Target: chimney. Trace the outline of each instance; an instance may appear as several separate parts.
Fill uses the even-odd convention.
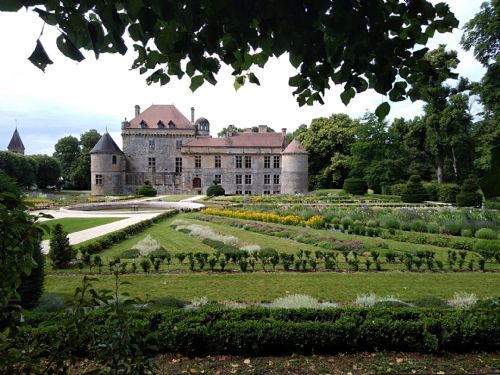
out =
[[[140,107],[139,105],[135,105],[135,117],[139,116],[140,112]]]
[[[267,125],[259,125],[258,128],[258,133],[267,133]]]
[[[281,129],[282,135],[286,136],[287,133],[287,129],[285,128],[283,128]]]
[[[194,124],[195,122],[195,108],[193,107],[191,107],[191,123]]]

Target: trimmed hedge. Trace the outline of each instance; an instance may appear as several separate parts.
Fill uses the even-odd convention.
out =
[[[140,233],[154,224],[158,223],[178,214],[179,210],[173,210],[161,214],[151,219],[145,220],[135,224],[126,227],[118,231],[109,234],[102,237],[98,240],[85,245],[78,246],[78,250],[83,254],[94,254],[107,249],[118,243],[122,242],[130,236]]]
[[[225,309],[171,310],[156,312],[130,312],[129,317],[136,327],[142,327],[143,335],[136,335],[131,343],[148,350],[147,354],[154,355],[165,353],[181,353],[194,356],[227,354],[248,355],[288,355],[293,353],[312,354],[345,352],[386,351],[432,353],[443,352],[470,352],[483,351],[494,352],[500,350],[500,326],[497,321],[500,308],[494,306],[467,310],[451,309],[395,308],[351,308],[316,310],[312,309],[274,309],[256,308],[229,310]],[[36,340],[51,349],[66,325],[73,323],[71,315],[40,314],[28,316],[20,332],[19,340]],[[87,315],[93,331],[74,336],[75,353],[86,356],[92,356],[92,344],[110,342],[116,333],[117,321],[115,315],[93,310]]]
[[[368,186],[366,180],[358,178],[349,178],[345,180],[343,185],[343,189],[347,192],[354,195],[364,195],[366,194],[368,190]]]
[[[474,179],[470,178],[465,180],[462,186],[461,193],[456,196],[456,202],[459,207],[481,207],[483,199],[481,193],[478,192],[479,187],[477,183]]]
[[[221,185],[217,184],[214,183],[214,184],[207,188],[207,196],[211,197],[212,196],[223,196],[225,195],[225,191],[223,187]]]

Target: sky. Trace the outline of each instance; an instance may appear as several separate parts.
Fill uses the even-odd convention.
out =
[[[367,111],[373,111],[385,98],[380,94],[370,91],[357,95],[347,107],[339,100],[342,87],[338,86],[326,92],[323,104],[299,107],[288,83],[288,78],[296,74],[286,55],[269,61],[264,69],[253,69],[262,85],[246,84],[236,92],[233,86],[234,80],[229,67],[222,67],[217,77],[218,83],[214,86],[206,83],[193,93],[189,88],[190,80],[186,77],[181,80],[173,79],[165,87],[158,84],[148,86],[144,77],[136,70],[130,70],[135,55],[130,48],[126,56],[105,54],[96,59],[92,53],[84,52],[86,59],[78,63],[67,58],[58,51],[55,41],[59,33],[47,24],[40,39],[54,64],[47,66],[45,74],[27,60],[33,49],[44,24],[33,11],[22,10],[16,13],[0,12],[0,46],[2,53],[0,60],[0,150],[6,150],[16,124],[26,149],[26,154],[52,154],[57,140],[68,135],[78,136],[91,129],[96,129],[102,134],[107,129],[117,143],[121,146],[120,125],[124,118],[131,119],[134,113],[134,105],[138,104],[143,111],[152,104],[174,104],[186,117],[190,119],[190,108],[195,106],[195,117],[205,117],[210,121],[212,137],[229,123],[244,128],[265,123],[276,130],[286,127],[290,133],[302,124],[308,124],[315,118],[328,116],[334,113],[346,113],[355,118],[359,118]],[[428,43],[428,47],[435,48],[441,43],[459,52],[460,65],[457,70],[459,74],[477,82],[484,73],[484,69],[474,58],[472,52],[464,52],[459,45],[463,25],[480,10],[481,0],[448,0],[451,9],[460,22],[459,28],[452,33],[438,34]],[[422,103],[407,101],[391,104],[390,120],[397,117],[411,118],[422,113]]]

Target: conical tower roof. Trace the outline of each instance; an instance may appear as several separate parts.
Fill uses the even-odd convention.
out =
[[[7,148],[9,151],[16,152],[20,152],[24,153],[25,148],[17,129],[18,128],[16,128],[11,139]]]
[[[89,153],[94,154],[102,154],[123,153],[120,149],[109,134],[107,131],[99,140]]]
[[[298,140],[294,139],[285,149],[282,153],[283,154],[308,154],[308,153],[303,147]]]

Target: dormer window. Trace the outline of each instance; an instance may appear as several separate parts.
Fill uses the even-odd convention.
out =
[[[171,119],[168,124],[168,128],[170,129],[175,128],[175,124]]]
[[[148,125],[147,124],[143,119],[140,123],[140,127],[144,129],[144,128],[148,128]]]
[[[160,120],[157,124],[158,128],[162,129],[166,128],[165,127],[164,123]]]

